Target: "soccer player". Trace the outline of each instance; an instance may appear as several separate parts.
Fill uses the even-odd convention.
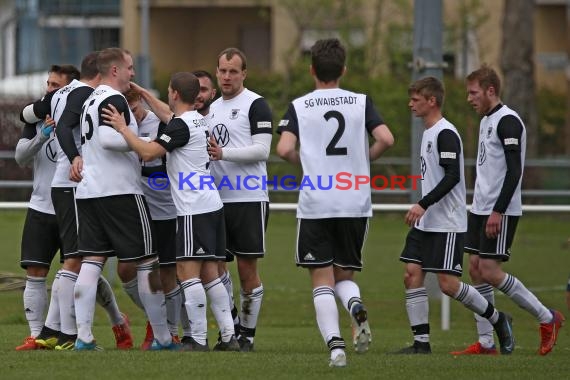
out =
[[[212,115],[210,112],[210,107],[216,96],[217,91],[215,87],[212,75],[208,72],[203,70],[197,70],[192,72],[198,79],[200,83],[200,91],[196,99],[195,106],[195,110],[199,112],[206,120],[208,124]],[[239,317],[237,309],[234,302],[233,287],[230,271],[228,270],[226,262],[230,262],[234,260],[234,256],[228,252],[226,255],[226,261],[220,261],[218,264],[218,270],[220,278],[226,289],[230,298],[230,306],[234,323],[234,327],[236,331],[239,331]]]
[[[166,176],[166,157],[164,156],[148,162],[142,161],[141,186],[148,204],[155,231],[157,250],[160,268],[160,276],[165,296],[168,326],[172,336],[177,340],[182,303],[181,289],[177,282],[176,273],[176,210]],[[144,108],[141,99],[141,93],[131,87],[125,94],[126,99],[138,125],[138,136],[153,141],[165,126],[153,112]],[[146,333],[141,349],[149,350],[154,338],[150,323],[147,320]]]
[[[61,247],[61,243],[54,209],[50,194],[50,184],[55,171],[55,162],[58,146],[53,132],[54,128],[53,119],[48,123],[40,120],[34,116],[32,121],[26,123],[26,118],[33,114],[34,105],[29,105],[22,112],[21,118],[26,124],[22,131],[22,135],[16,147],[15,156],[16,162],[21,166],[33,165],[33,189],[22,234],[20,266],[26,270],[26,283],[23,295],[23,303],[26,317],[30,330],[30,336],[24,339],[23,344],[16,347],[17,351],[43,348],[34,342],[38,337],[42,338],[55,337],[59,334],[60,327],[59,314],[49,313],[45,316],[48,299],[47,293],[46,278],[55,255]],[[75,79],[79,78],[79,71],[73,65],[52,65],[48,73],[46,94],[42,100],[48,104],[55,91]],[[52,287],[52,298],[57,295],[59,275],[56,275]],[[39,336],[45,323],[50,328],[53,335]]]
[[[340,172],[346,172],[352,175],[370,175],[370,160],[376,159],[394,143],[393,136],[367,95],[355,93],[339,88],[340,79],[345,72],[346,52],[338,39],[318,40],[311,49],[311,60],[310,73],[314,80],[315,90],[293,101],[280,122],[278,131],[281,135],[277,148],[278,155],[292,163],[301,163],[304,176],[310,178],[317,187],[317,181],[330,181]],[[313,288],[313,298],[319,330],[330,351],[330,367],[342,367],[346,365],[345,343],[340,334],[339,319],[335,295],[352,317],[353,341],[357,353],[367,352],[371,339],[367,310],[362,301],[359,288],[354,279],[354,273],[362,270],[362,251],[368,229],[368,219],[372,215],[370,183],[346,190],[311,188],[305,187],[300,191],[297,211],[298,227],[296,254],[296,264],[309,270]],[[369,148],[368,137],[369,133],[375,140]]]
[[[257,265],[257,260],[265,255],[265,234],[268,218],[268,193],[262,182],[263,178],[267,176],[266,162],[269,156],[272,136],[272,115],[268,104],[264,98],[244,87],[244,81],[247,75],[247,60],[243,52],[236,48],[227,48],[218,55],[216,74],[219,88],[222,96],[212,103],[210,110],[209,128],[211,137],[208,150],[212,161],[211,169],[224,204],[226,231],[226,251],[236,257],[240,286],[239,329],[236,333],[242,351],[252,351],[254,347],[254,339],[264,291]],[[258,179],[248,182],[252,190],[243,188],[239,182],[248,175]]]
[[[183,350],[194,351],[208,351],[206,310],[207,296],[220,329],[220,339],[213,349],[220,351],[239,351],[240,347],[236,339],[229,303],[228,295],[218,275],[217,261],[225,259],[225,240],[223,204],[213,182],[209,169],[210,164],[207,150],[208,138],[207,124],[202,115],[192,109],[200,88],[199,81],[192,73],[180,72],[172,75],[168,89],[168,105],[164,104],[146,90],[134,85],[141,93],[144,99],[162,121],[169,123],[155,140],[148,143],[140,139],[128,128],[120,114],[112,107],[104,112],[107,121],[122,135],[129,145],[146,162],[168,154],[167,161],[167,171],[172,182],[171,191],[177,211],[177,224],[176,247],[177,272],[185,297],[185,304],[191,328],[191,339],[183,343]]]
[[[149,213],[140,184],[141,167],[136,153],[132,152],[124,140],[101,116],[102,109],[112,104],[122,113],[129,128],[138,131],[135,119],[122,92],[126,92],[130,87],[130,81],[134,75],[133,60],[128,52],[119,48],[108,48],[101,51],[97,57],[97,67],[101,77],[100,83],[84,104],[81,115],[82,168],[74,162],[70,172],[81,177],[76,193],[79,226],[78,249],[83,260],[74,291],[78,335],[74,350],[97,350],[97,346],[92,331],[92,325],[95,303],[97,282],[107,257],[116,255],[118,259],[118,273],[123,283],[128,283],[136,275],[139,296],[153,329],[155,339],[151,349],[178,349],[167,327],[165,306]]]
[[[42,118],[51,113],[57,125],[55,130],[59,147],[57,154],[56,167],[52,182],[51,197],[54,205],[62,246],[61,250],[64,258],[62,268],[59,272],[58,290],[50,303],[48,314],[55,308],[59,308],[59,316],[61,323],[61,330],[54,347],[50,329],[45,326],[36,343],[45,348],[54,348],[58,350],[69,350],[73,349],[77,333],[74,305],[74,286],[82,263],[77,251],[77,225],[75,197],[75,190],[77,183],[69,179],[70,161],[81,158],[79,154],[80,144],[80,130],[79,125],[81,109],[84,102],[101,80],[96,66],[97,52],[92,52],[82,60],[80,80],[75,80],[55,92],[46,105],[45,101],[33,104],[33,115],[29,113],[27,119]],[[128,349],[132,347],[132,338],[130,331],[128,318],[120,312],[111,286],[102,275],[97,286],[97,302],[107,310],[118,349]]]
[[[432,351],[429,342],[428,299],[424,283],[426,271],[435,273],[442,291],[494,325],[501,347],[501,354],[511,354],[514,348],[514,341],[510,316],[498,311],[473,287],[460,281],[458,277],[462,275],[463,240],[467,226],[463,150],[461,139],[455,127],[442,116],[441,108],[444,100],[444,86],[438,79],[433,77],[426,77],[412,83],[408,91],[410,98],[408,105],[415,116],[421,118],[425,126],[421,146],[422,197],[406,214],[405,221],[411,228],[407,236],[405,246],[399,259],[405,263],[404,283],[406,290],[406,308],[414,338],[413,345],[395,352],[401,354],[428,354]]]
[[[510,259],[511,247],[519,219],[522,214],[521,185],[526,149],[526,130],[523,122],[515,111],[503,104],[500,98],[501,82],[495,70],[488,66],[484,65],[467,76],[467,100],[482,118],[480,124],[475,188],[472,207],[468,217],[468,230],[465,243],[465,251],[470,254],[470,263],[469,272],[476,289],[490,302],[494,302],[493,288],[498,289],[514,301],[518,306],[527,311],[537,319],[540,325],[540,338],[539,355],[546,355],[552,350],[565,317],[559,311],[547,309],[524,285],[517,277],[503,271],[502,264]],[[493,337],[488,322],[476,317],[479,340],[463,351],[454,352],[451,354],[496,354]]]

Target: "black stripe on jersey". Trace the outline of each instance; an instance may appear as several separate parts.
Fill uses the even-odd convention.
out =
[[[177,118],[173,118],[163,130],[157,134],[156,142],[169,152],[172,152],[175,148],[181,147],[189,143],[190,137],[190,133],[188,125],[181,118],[175,117]]]
[[[41,120],[44,120],[47,115],[51,113],[51,100],[53,96],[59,89],[57,89],[48,93],[42,98],[33,103],[33,110],[36,117]],[[23,109],[20,113],[20,120],[26,124],[23,114]]]
[[[34,138],[37,134],[36,124],[25,123],[25,125],[22,131],[22,133],[21,138],[30,140]]]
[[[515,192],[518,186],[522,173],[521,141],[523,127],[519,119],[512,115],[506,115],[500,119],[497,128],[497,134],[500,141],[503,146],[507,168],[506,169],[505,178],[498,198],[492,210],[503,214],[508,207]]]
[[[130,110],[127,102],[125,97],[119,94],[115,94],[106,98],[99,104],[98,111],[99,126],[108,124],[105,124],[102,112],[103,108],[107,108],[110,103],[117,109],[118,113],[124,115],[125,120],[127,127],[130,123]]]
[[[73,129],[80,127],[81,112],[83,104],[92,93],[95,90],[89,86],[80,86],[69,93],[65,107],[58,121],[56,131],[56,135],[61,148],[68,158],[71,163],[75,157],[79,156],[80,154],[77,148],[73,134]]]
[[[279,123],[277,130],[277,133],[280,134],[285,131],[292,133],[299,139],[299,132],[298,119],[294,105],[290,103],[286,112]]]
[[[446,195],[460,182],[460,176],[461,170],[460,165],[461,145],[458,135],[449,129],[444,129],[439,132],[437,139],[437,148],[440,153],[439,165],[443,167],[444,171],[444,176],[440,182],[427,194],[417,203],[423,208],[426,209],[443,198]],[[456,158],[441,158],[441,152],[454,153]]]
[[[372,133],[372,130],[381,125],[385,123],[375,107],[373,101],[367,94],[366,98],[365,115],[365,126],[369,133]]]
[[[252,103],[250,107],[248,116],[250,124],[250,131],[251,135],[263,133],[267,133],[272,134],[273,129],[272,126],[272,113],[270,108],[267,102],[264,98],[256,98]]]

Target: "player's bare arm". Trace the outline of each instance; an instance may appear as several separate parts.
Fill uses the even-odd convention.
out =
[[[296,164],[300,164],[300,158],[299,153],[296,148],[297,142],[297,138],[294,134],[290,132],[284,131],[281,136],[276,148],[278,155],[285,160],[291,163]]]

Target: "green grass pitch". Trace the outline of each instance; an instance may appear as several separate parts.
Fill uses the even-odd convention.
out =
[[[0,291],[0,379],[33,379],[54,378],[59,380],[84,378],[111,379],[173,379],[182,378],[203,379],[210,378],[263,379],[352,378],[417,379],[431,377],[441,379],[570,379],[570,324],[562,329],[557,346],[549,356],[541,357],[536,353],[539,343],[538,326],[534,318],[516,306],[504,296],[496,295],[497,307],[513,315],[517,347],[513,355],[490,357],[453,357],[449,351],[465,347],[477,340],[472,314],[455,301],[451,302],[451,330],[441,331],[439,300],[430,300],[431,339],[433,354],[420,357],[391,356],[386,353],[412,343],[412,338],[405,309],[402,279],[403,266],[398,259],[407,230],[403,222],[403,214],[388,214],[377,212],[371,223],[364,254],[365,270],[357,276],[363,298],[368,308],[373,340],[369,353],[359,355],[348,349],[348,367],[332,369],[328,367],[328,352],[316,325],[308,273],[294,265],[294,247],[296,236],[295,214],[288,212],[272,212],[267,237],[267,257],[261,261],[260,268],[265,294],[257,331],[254,353],[193,353],[122,351],[115,350],[113,336],[104,312],[99,306],[96,310],[95,336],[106,351],[88,353],[43,351],[17,352],[13,349],[29,333],[23,310],[21,291]],[[521,220],[513,248],[512,260],[505,265],[506,269],[521,279],[549,307],[556,308],[569,315],[564,300],[565,285],[570,271],[570,216],[527,214]],[[19,251],[21,232],[25,213],[21,211],[0,211],[0,271],[24,274],[19,267]],[[120,307],[129,314],[137,346],[144,337],[144,318],[127,297],[115,280],[116,293]],[[345,310],[339,307],[343,337],[350,343],[350,321]],[[210,318],[210,346],[214,343],[217,335],[214,321]],[[231,267],[235,284],[237,280],[235,268]],[[466,272],[462,279],[469,281]]]

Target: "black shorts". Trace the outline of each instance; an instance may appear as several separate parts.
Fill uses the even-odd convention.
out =
[[[78,244],[80,256],[101,256],[106,257],[117,256],[119,261],[136,261],[156,255],[155,242],[153,238],[153,229],[148,208],[144,196],[140,195],[127,194],[97,198],[85,199],[77,199],[79,225]]]
[[[224,208],[226,232],[226,249],[231,255],[242,256],[252,258],[262,258],[265,254],[265,235],[269,214],[269,202],[240,202],[238,203],[224,203]]]
[[[75,187],[55,188],[55,187],[51,189],[51,196],[55,211],[60,234],[60,238],[62,242],[62,252],[65,259],[73,257],[78,257],[78,248],[77,244],[78,237],[77,208],[75,198]]]
[[[337,218],[315,219],[298,219],[297,235],[296,264],[303,267],[324,267],[332,265],[356,271],[362,271],[362,251],[368,231],[368,217],[359,218]]]
[[[28,208],[26,217],[23,229],[21,245],[21,257],[20,266],[25,269],[29,266],[38,266],[50,268],[51,263],[57,252],[61,247],[58,225],[55,215],[41,212]],[[63,262],[63,258],[60,253],[60,262]]]
[[[194,215],[177,216],[176,246],[176,261],[191,260],[217,260],[221,261],[225,260],[226,255],[225,248],[225,232],[224,209],[222,209],[212,212]]]
[[[174,217],[173,219],[161,220],[153,220],[153,221],[157,251],[159,259],[159,265],[162,266],[176,265],[176,239],[177,221]]]
[[[468,230],[465,243],[465,252],[472,254],[476,254],[481,257],[494,259],[506,262],[510,259],[511,252],[510,250],[515,234],[518,223],[520,217],[503,215],[501,223],[501,231],[497,238],[491,239],[487,238],[485,231],[486,225],[489,215],[480,215],[468,213]]]
[[[420,230],[416,228],[412,228],[407,235],[405,246],[401,255],[400,260],[406,263],[414,263],[422,266],[423,271],[439,273],[446,273],[461,276],[463,259],[464,233],[446,232],[428,232]]]

